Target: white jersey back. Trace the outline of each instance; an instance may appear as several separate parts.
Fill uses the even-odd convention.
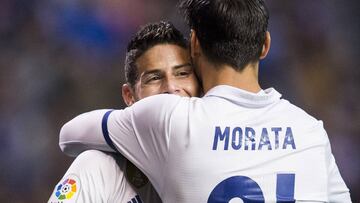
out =
[[[316,120],[297,107],[282,99],[280,94],[272,88],[257,94],[250,93],[230,86],[217,86],[212,89],[202,98],[184,98],[173,95],[159,95],[146,98],[136,103],[132,107],[106,114],[103,120],[103,130],[106,140],[110,138],[117,149],[143,171],[148,176],[164,202],[172,203],[177,202],[185,203],[204,202],[293,202],[297,201],[314,202],[351,202],[349,192],[340,175],[331,152],[329,141],[321,121]]]
[[[203,98],[183,98],[168,95],[156,96],[123,111],[117,111],[110,114],[108,126],[110,137],[121,152],[144,171],[155,185],[164,202],[228,202],[240,199],[246,202],[256,201],[261,202],[292,201],[297,200],[327,202],[332,201],[349,202],[348,191],[339,173],[331,152],[328,138],[321,122],[313,118],[297,107],[282,99],[280,94],[273,89],[269,89],[262,93],[254,94],[228,86],[217,86],[209,91]]]
[[[51,203],[73,203],[93,202],[100,203],[112,202],[127,203],[148,203],[161,202],[151,185],[146,178],[130,174],[131,176],[126,176],[129,170],[129,164],[125,158],[118,154],[101,152],[96,150],[89,150],[80,154],[74,161],[64,176],[54,189],[48,202]],[[130,169],[133,173],[138,171]],[[132,180],[127,179],[130,177]]]

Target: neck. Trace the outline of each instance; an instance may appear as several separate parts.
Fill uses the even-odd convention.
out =
[[[258,68],[259,64],[257,63],[248,64],[242,71],[237,71],[230,66],[226,65],[215,66],[209,63],[204,63],[202,67],[207,67],[201,71],[202,81],[203,88],[205,93],[212,88],[219,85],[227,85],[235,87],[244,90],[255,93],[260,92],[261,88],[258,81]]]

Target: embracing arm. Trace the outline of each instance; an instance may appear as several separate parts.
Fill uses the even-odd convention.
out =
[[[59,142],[60,147],[62,151],[66,154],[70,156],[76,156],[85,150],[94,149],[105,151],[114,152],[114,150],[109,146],[104,138],[103,133],[102,124],[104,119],[104,115],[110,110],[105,109],[103,110],[96,110],[86,113],[80,115],[76,117],[68,122],[61,128]]]
[[[169,135],[168,131],[171,124],[171,116],[172,112],[181,102],[185,104],[182,108],[187,109],[187,103],[188,99],[173,95],[157,95],[145,98],[137,102],[130,107],[120,110],[108,110],[110,109],[96,110],[81,114],[68,122],[61,128],[59,144],[62,151],[68,155],[75,156],[88,149],[94,149],[104,151],[118,151],[134,163],[149,156],[157,157],[163,159],[168,153]]]
[[[184,98],[174,95],[157,95],[142,99],[131,106],[121,110],[97,110],[82,114],[74,118],[63,126],[60,133],[60,146],[63,152],[71,156],[75,156],[85,150],[94,149],[105,151],[117,151],[130,161],[147,175],[155,186],[161,185],[163,175],[162,171],[166,162],[169,152],[170,135],[169,131],[174,122],[172,119],[172,113],[175,108],[179,106],[185,111],[179,111],[186,113],[189,98]]]

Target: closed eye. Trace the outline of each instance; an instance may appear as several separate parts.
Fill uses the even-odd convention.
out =
[[[180,76],[181,77],[185,76],[189,76],[192,72],[193,71],[180,71],[176,73],[176,76]]]
[[[193,73],[193,69],[191,65],[189,64],[182,64],[184,65],[180,65],[174,68],[175,70],[174,69],[175,74],[174,75],[178,77],[186,77],[192,74]]]

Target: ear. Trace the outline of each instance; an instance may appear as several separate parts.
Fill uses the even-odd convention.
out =
[[[271,37],[269,32],[267,31],[266,33],[265,40],[262,50],[260,57],[260,59],[264,59],[267,55],[269,51],[271,42]]]
[[[127,106],[131,106],[134,102],[135,104],[135,96],[133,91],[129,84],[123,84],[122,89],[122,97]]]
[[[193,58],[200,55],[201,51],[201,49],[198,38],[197,39],[196,31],[192,29],[191,28],[190,39],[191,57]]]

